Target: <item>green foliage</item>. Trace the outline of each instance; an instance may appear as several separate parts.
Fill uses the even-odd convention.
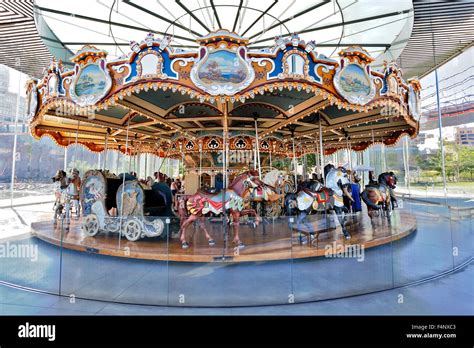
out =
[[[445,167],[447,179],[450,181],[457,182],[462,178],[473,179],[474,169],[474,148],[469,146],[461,145],[451,142],[447,142],[444,144],[445,154]],[[416,163],[424,172],[421,176],[430,177],[434,177],[442,175],[442,160],[441,151],[437,151],[435,154],[429,155],[418,155],[416,158]]]

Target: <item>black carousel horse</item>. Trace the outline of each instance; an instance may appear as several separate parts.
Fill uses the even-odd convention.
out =
[[[285,206],[286,212],[290,217],[298,214],[297,221],[298,226],[305,221],[306,217],[314,211],[326,213],[335,211],[342,229],[345,239],[350,239],[351,237],[345,226],[345,220],[347,209],[343,203],[343,195],[346,195],[352,201],[352,197],[348,189],[350,185],[350,182],[346,170],[341,167],[336,169],[332,164],[325,167],[325,177],[326,187],[317,181],[311,181],[302,184],[300,190],[295,194],[291,193],[286,195],[285,200]],[[309,233],[313,235],[314,231]]]
[[[369,217],[373,217],[375,212],[382,210],[388,218],[390,216],[391,210],[397,207],[397,199],[393,191],[396,187],[397,182],[397,178],[393,172],[385,172],[379,175],[377,184],[371,184],[367,185],[361,195],[361,197],[367,206]]]

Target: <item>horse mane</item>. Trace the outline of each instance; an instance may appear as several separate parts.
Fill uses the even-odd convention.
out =
[[[335,169],[335,166],[334,165],[329,163],[330,164],[327,164],[324,168],[324,179],[325,181],[328,174],[331,170],[331,169]]]
[[[392,175],[393,171],[392,173],[388,172],[385,172],[381,173],[378,177],[378,182],[381,183],[386,183],[386,177],[390,175]]]
[[[273,169],[273,170],[267,173],[264,177],[262,181],[267,185],[271,185],[277,182],[278,177],[282,171],[278,169]]]

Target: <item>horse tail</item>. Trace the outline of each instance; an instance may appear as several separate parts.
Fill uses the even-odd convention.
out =
[[[380,209],[380,206],[376,204],[373,201],[372,202],[368,196],[368,190],[366,189],[362,192],[361,197],[363,201],[364,201],[367,206],[373,209],[378,210]]]

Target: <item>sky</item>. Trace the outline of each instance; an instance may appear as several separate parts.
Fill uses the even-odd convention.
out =
[[[465,101],[474,101],[474,46],[459,55],[442,66],[438,68],[438,75],[440,95],[440,99],[441,105],[455,105]],[[433,72],[420,80],[422,88],[421,96],[422,98],[422,113],[428,109],[431,110],[437,106],[435,89],[435,73]],[[434,137],[429,139],[422,148],[426,147],[434,149],[438,147],[439,132],[438,128],[421,132],[433,135]],[[457,126],[443,127],[443,137],[449,141],[454,140]],[[468,123],[462,126],[470,127],[474,127],[474,123]]]

